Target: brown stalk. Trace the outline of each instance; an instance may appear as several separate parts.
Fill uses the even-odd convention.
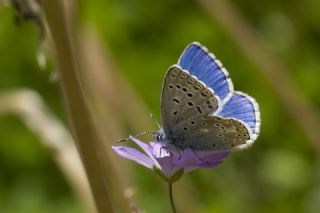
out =
[[[58,0],[56,1],[45,1],[43,6],[48,27],[48,33],[52,39],[52,48],[57,64],[59,77],[66,109],[69,117],[69,121],[76,146],[85,169],[89,183],[95,202],[98,212],[103,213],[110,212],[114,212],[112,205],[112,199],[110,193],[110,185],[115,183],[111,183],[110,177],[113,173],[113,169],[106,148],[102,139],[97,130],[96,125],[92,117],[88,107],[79,76],[80,70],[78,57],[76,53],[75,44],[77,39],[73,33],[73,29],[70,23],[66,22],[66,16],[63,1]]]
[[[103,136],[106,142],[105,145],[111,159],[114,165],[115,173],[116,175],[110,177],[117,183],[116,187],[112,190],[115,198],[115,201],[120,208],[124,208],[123,211],[128,211],[130,207],[130,203],[129,199],[124,199],[123,197],[127,188],[132,188],[132,177],[130,177],[130,170],[122,160],[111,151],[111,145],[118,145],[115,142],[124,136],[125,131],[123,122],[125,114],[122,108],[117,106],[126,100],[126,95],[120,88],[127,88],[128,85],[119,83],[121,77],[120,73],[115,71],[111,57],[105,53],[105,49],[101,47],[101,42],[96,34],[93,30],[86,28],[85,30],[81,30],[79,41],[81,57],[81,67],[84,67],[81,71],[81,79],[83,80],[85,89],[87,92],[91,110],[95,112],[94,115],[99,123],[99,134]],[[133,99],[130,105],[131,107],[140,103],[134,98],[138,96],[135,93]],[[143,112],[143,106],[137,110],[139,111],[132,113],[143,115],[149,115]],[[146,124],[144,128],[148,128],[148,124]],[[143,120],[143,116],[139,119]]]

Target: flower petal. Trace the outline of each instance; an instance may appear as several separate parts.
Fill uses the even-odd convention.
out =
[[[217,166],[222,163],[223,163],[222,159],[221,161],[216,161],[213,163],[203,163],[198,165],[204,168],[212,168]]]
[[[222,163],[224,158],[228,156],[230,152],[228,151],[215,152],[203,151],[197,151],[190,149],[185,149],[182,153],[180,158],[175,159],[174,163],[180,165],[184,167],[186,173],[190,172],[200,167],[202,167],[209,168],[214,167]]]
[[[206,162],[210,163],[214,163],[218,161],[223,161],[223,159],[227,157],[230,153],[229,151],[221,151],[223,152],[214,153],[210,156],[207,156],[204,158]]]
[[[174,175],[177,171],[183,169],[183,166],[175,163],[176,162],[176,158],[178,158],[178,155],[174,149],[167,144],[159,142],[152,142],[151,141],[150,146],[152,149],[152,154],[154,155],[158,162],[161,167],[162,172],[165,176],[169,178]]]
[[[198,165],[205,168],[211,168],[216,166],[222,163],[223,163],[224,158],[228,156],[231,153],[228,151],[222,151],[220,152],[212,153],[211,156],[206,156],[202,159],[205,161],[200,161]]]
[[[157,158],[158,161],[161,166],[161,169],[164,174],[168,177],[170,177],[174,175],[177,171],[185,167],[182,166],[184,165],[179,165],[174,163],[172,160],[172,156],[168,156],[168,157]]]
[[[146,155],[134,148],[121,146],[112,146],[112,149],[119,155],[123,157],[134,161],[150,169],[154,168],[153,167],[153,163],[151,159],[146,156]]]
[[[152,147],[149,145],[139,140],[138,139],[131,136],[130,135],[130,139],[135,143],[148,155],[151,160],[152,160],[153,164],[154,165],[160,169],[161,169],[161,166],[160,165],[154,156],[152,152]]]
[[[194,170],[199,168],[201,166],[197,165],[186,165],[185,164],[184,169],[185,174],[190,172]]]
[[[171,156],[172,153],[169,152],[169,145],[161,143],[162,142],[150,142],[150,146],[152,147],[152,153],[155,157],[155,158],[159,159],[157,158],[162,158]]]
[[[196,156],[195,151],[189,148],[186,149],[181,152],[183,153],[179,153],[177,157],[176,155],[175,162],[175,164],[182,165],[196,165],[198,161],[199,157]]]

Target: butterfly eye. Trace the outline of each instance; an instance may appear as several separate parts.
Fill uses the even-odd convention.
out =
[[[183,92],[187,92],[187,90],[185,87],[183,88],[182,89]]]
[[[178,113],[177,109],[176,111],[173,111],[173,115],[177,115]]]
[[[186,131],[189,129],[186,127],[182,128]]]
[[[222,125],[220,123],[216,123],[214,124],[216,127],[220,127]]]
[[[195,121],[193,121],[189,122],[193,125],[195,125]]]
[[[220,133],[216,135],[219,137],[223,137],[223,134]]]
[[[170,87],[168,88],[172,90],[173,89],[173,85],[171,83],[168,87]]]
[[[202,122],[201,125],[206,125],[207,123],[206,122]]]
[[[177,84],[176,87],[178,89],[182,88],[181,87],[181,85]]]

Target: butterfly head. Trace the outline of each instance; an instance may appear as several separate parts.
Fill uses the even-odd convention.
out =
[[[161,142],[165,141],[167,139],[165,133],[163,129],[161,128],[160,130],[155,133],[154,137],[156,141]]]

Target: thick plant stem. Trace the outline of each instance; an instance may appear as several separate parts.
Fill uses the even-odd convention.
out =
[[[172,210],[173,213],[176,213],[176,210],[173,198],[173,197],[172,182],[170,181],[168,181],[168,188],[170,203]]]
[[[111,162],[108,157],[105,145],[98,133],[88,107],[79,76],[79,69],[80,69],[76,52],[74,49],[73,38],[72,29],[67,22],[62,0],[44,1],[44,8],[45,16],[48,26],[48,33],[52,40],[52,47],[57,64],[59,77],[66,109],[75,143],[84,166],[97,209],[98,213],[114,212],[112,206],[111,198],[109,194],[110,188],[110,178],[113,174]]]

